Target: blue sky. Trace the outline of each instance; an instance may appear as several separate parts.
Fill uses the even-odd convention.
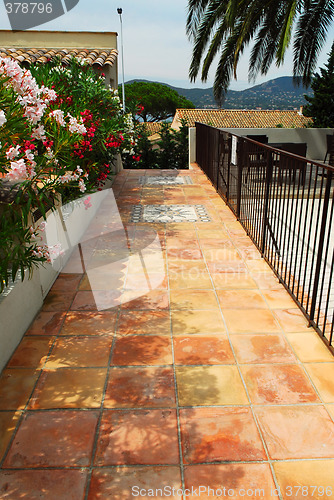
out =
[[[203,84],[198,80],[193,84],[189,83],[188,74],[189,64],[191,56],[191,45],[186,36],[185,31],[187,0],[169,0],[165,2],[158,0],[90,0],[80,0],[77,6],[71,11],[54,21],[42,25],[35,29],[56,30],[91,31],[113,31],[120,32],[120,22],[116,7],[122,7],[123,11],[124,56],[125,60],[125,80],[140,78],[163,82],[182,87],[209,87],[213,84],[214,67],[207,83]],[[292,67],[292,55],[291,50],[287,55],[285,64],[279,68],[273,65],[266,77],[260,77],[256,80],[256,84],[277,77],[291,75]],[[232,89],[240,90],[250,86],[247,76],[249,51],[247,51],[239,64],[237,82],[233,81],[231,85]],[[334,27],[330,33],[319,60],[319,65],[323,66],[326,61],[334,35]],[[3,3],[0,3],[0,29],[11,29],[9,24]]]

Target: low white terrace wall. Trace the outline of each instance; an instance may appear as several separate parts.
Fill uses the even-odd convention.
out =
[[[51,248],[59,244],[63,252],[60,256],[55,255],[52,259],[52,264],[46,264],[35,269],[32,279],[25,278],[23,282],[18,277],[0,296],[0,373],[5,366],[31,323],[43,304],[44,299],[59,273],[63,269],[73,250],[96,215],[108,191],[103,191],[90,195],[90,202],[92,206],[86,209],[83,200],[72,202],[60,208],[61,215],[57,212],[51,212],[47,219],[47,224],[44,238],[47,245]]]

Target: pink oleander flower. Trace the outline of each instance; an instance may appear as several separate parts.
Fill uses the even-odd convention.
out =
[[[36,139],[45,141],[46,140],[45,129],[43,125],[40,125],[34,129],[33,130],[31,136],[31,137]]]
[[[70,132],[73,133],[77,133],[82,134],[80,135],[86,134],[87,131],[85,125],[84,127],[83,123],[79,123],[77,119],[68,113],[69,121],[69,125],[68,127]]]
[[[29,160],[30,162],[34,162],[34,158],[35,158],[34,154],[32,153],[30,149],[28,149],[25,151],[25,155],[28,161]]]
[[[10,160],[12,160],[17,157],[20,153],[20,146],[18,145],[15,147],[10,147],[6,153],[6,158]]]
[[[55,118],[56,122],[62,126],[66,126],[66,123],[64,117],[64,113],[62,110],[58,109],[59,110],[55,110],[50,113],[49,112],[49,116]]]
[[[3,124],[6,123],[7,119],[6,120],[5,112],[2,110],[0,110],[0,126],[1,126],[5,125]]]
[[[11,164],[10,171],[6,174],[6,178],[10,180],[15,181],[26,180],[28,176],[27,173],[27,168],[25,164],[24,159],[21,159],[17,161],[11,161],[10,166]]]
[[[41,91],[45,96],[48,101],[53,101],[57,99],[57,95],[55,91],[52,89],[47,88],[49,87],[42,86],[41,89]]]
[[[79,179],[79,183],[78,181],[80,191],[83,192],[85,192],[87,188],[86,187],[85,183],[84,183],[83,179]]]
[[[91,206],[92,208],[92,206],[91,202],[90,204],[91,196],[89,196],[84,200],[85,210],[86,210],[90,208]]]
[[[39,123],[37,122],[42,118],[46,105],[44,104],[38,104],[40,105],[26,107],[25,109],[24,116],[28,118],[29,121],[33,124]]]
[[[35,248],[37,249],[32,251],[33,255],[39,258],[45,258],[49,264],[51,261],[51,259],[49,251],[49,247],[45,245],[42,246],[38,246]]]

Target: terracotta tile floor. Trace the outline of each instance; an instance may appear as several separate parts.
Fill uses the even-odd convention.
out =
[[[200,498],[334,499],[334,359],[275,277],[239,224],[201,171],[195,166],[177,175],[189,175],[194,183],[174,186],[140,184],[139,177],[175,175],[174,171],[124,171],[116,177],[110,196],[116,198],[119,214],[111,213],[107,199],[81,247],[86,266],[83,270],[79,249],[75,251],[51,290],[43,306],[0,377],[0,498],[12,500],[46,498],[50,500],[120,500],[170,497],[180,500]],[[199,204],[205,206],[212,222],[131,223],[131,211],[134,204]]]

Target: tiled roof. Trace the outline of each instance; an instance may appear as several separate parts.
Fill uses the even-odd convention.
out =
[[[162,122],[146,122],[141,124],[143,125],[143,126],[149,135],[150,136],[159,133],[162,125]]]
[[[285,128],[303,128],[310,122],[310,118],[306,118],[297,111],[293,110],[227,110],[221,109],[217,110],[205,109],[177,109],[175,118],[179,121],[183,118],[187,120],[188,126],[192,127],[198,122],[210,125],[219,128],[274,128],[279,125]]]
[[[80,58],[85,61],[90,65],[94,65],[96,64],[100,66],[108,65],[113,66],[116,60],[118,53],[116,49],[95,49],[57,48],[52,49],[40,48],[8,48],[0,47],[0,57],[10,57],[21,63],[25,63],[32,64],[37,62],[41,63],[45,63],[55,58],[60,58],[63,64],[68,64],[72,56],[73,57]]]

